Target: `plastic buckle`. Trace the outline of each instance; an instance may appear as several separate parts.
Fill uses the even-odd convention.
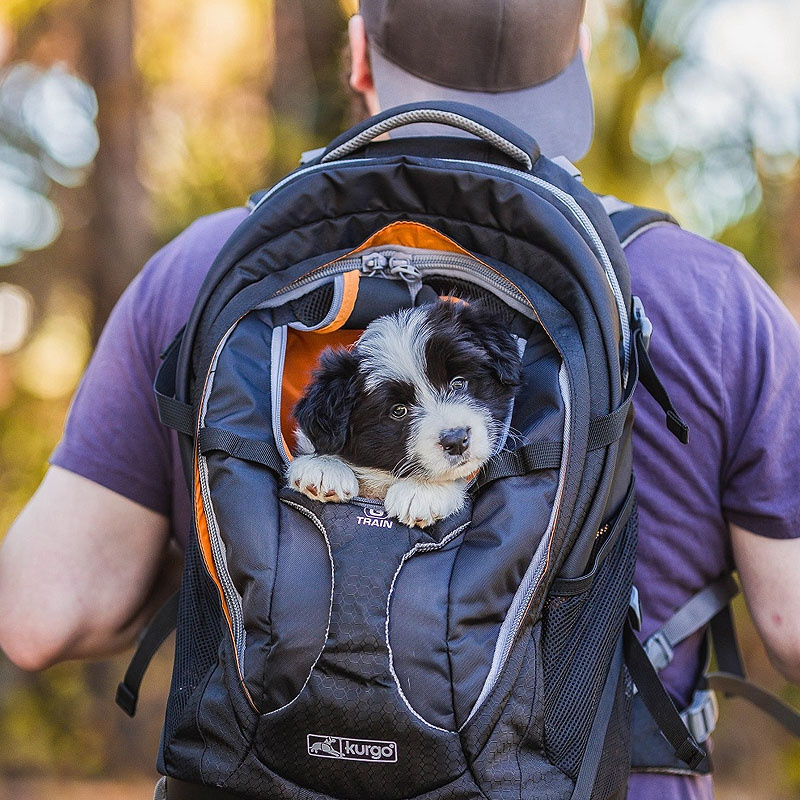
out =
[[[693,696],[691,705],[680,715],[689,731],[698,743],[706,741],[714,731],[718,720],[719,710],[715,692],[711,690],[697,690]]]
[[[656,670],[659,671],[663,669],[672,661],[674,654],[673,649],[664,635],[661,631],[657,631],[648,638],[644,644],[644,648],[648,657]]]
[[[633,318],[641,332],[642,340],[645,350],[648,350],[653,330],[653,326],[645,312],[644,306],[640,298],[634,295],[632,298]]]
[[[632,585],[629,603],[629,618],[630,616],[632,626],[636,632],[641,631],[642,619],[642,612],[641,603],[637,587]]]
[[[130,717],[135,717],[138,696],[122,681],[118,686],[115,700],[118,706]]]

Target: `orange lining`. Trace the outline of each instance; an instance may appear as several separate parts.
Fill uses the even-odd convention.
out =
[[[449,252],[457,252],[474,258],[472,253],[458,245],[455,241],[424,224],[411,221],[397,221],[386,226],[371,236],[360,246],[347,255],[350,256],[369,248],[385,245],[393,245]]]
[[[291,412],[294,406],[300,398],[311,378],[312,371],[316,366],[321,353],[327,346],[340,347],[351,347],[361,334],[362,330],[341,329],[332,331],[322,336],[317,335],[319,331],[299,331],[289,327],[287,338],[281,394],[280,423],[285,445],[290,454],[295,447],[295,422]]]
[[[195,516],[198,538],[204,562],[208,571],[219,591],[222,607],[228,622],[232,638],[233,634],[232,621],[222,586],[214,563],[207,520],[203,503],[198,461],[196,456],[194,473],[195,495]]]
[[[337,330],[342,327],[350,316],[355,306],[358,293],[360,274],[359,270],[352,270],[343,274],[344,284],[344,291],[341,305],[333,321],[326,326],[317,330],[311,332],[317,334],[326,334]]]

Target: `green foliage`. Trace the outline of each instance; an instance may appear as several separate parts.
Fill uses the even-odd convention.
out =
[[[60,665],[40,674],[26,676],[26,680],[17,680],[10,690],[4,693],[0,702],[0,729],[3,739],[3,746],[0,750],[0,770],[11,775],[56,770],[63,774],[82,775],[98,775],[104,770],[104,734],[101,716],[92,697],[87,675],[92,665],[72,663]]]

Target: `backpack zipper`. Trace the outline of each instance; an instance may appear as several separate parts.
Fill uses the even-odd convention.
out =
[[[531,301],[511,280],[474,257],[442,251],[429,251],[415,252],[398,248],[386,248],[382,247],[353,256],[345,256],[316,268],[278,290],[271,297],[277,297],[325,278],[356,270],[366,277],[382,276],[392,279],[400,279],[410,284],[418,284],[425,274],[446,271],[451,271],[461,274],[468,274],[471,278],[480,277],[482,285],[490,287],[530,309],[535,311]]]
[[[630,360],[630,330],[627,311],[620,286],[606,249],[599,234],[585,212],[573,197],[562,189],[539,177],[527,172],[502,165],[458,159],[441,158],[436,160],[464,166],[477,166],[497,172],[505,173],[524,180],[540,187],[555,197],[568,208],[586,234],[588,235],[600,260],[617,306],[623,345],[623,385],[626,385]],[[292,173],[276,184],[258,201],[250,213],[254,213],[265,201],[290,182],[307,174],[334,166],[342,167],[342,161],[312,165]],[[369,158],[347,159],[347,165],[362,164],[375,160]]]

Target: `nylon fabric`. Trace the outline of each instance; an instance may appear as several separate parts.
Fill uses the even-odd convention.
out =
[[[459,162],[480,151],[472,145],[449,141],[438,154],[397,156],[397,143],[370,143],[363,156],[324,166],[311,163],[262,199],[220,252],[204,283],[187,327],[177,363],[174,399],[199,410],[201,425],[231,433],[224,449],[205,442],[196,483],[198,538],[181,626],[192,629],[188,614],[205,597],[217,626],[201,643],[216,643],[202,658],[202,675],[177,667],[173,687],[188,684],[167,718],[160,767],[179,780],[215,786],[249,797],[355,800],[570,798],[604,686],[614,699],[605,736],[592,744],[607,755],[597,782],[607,796],[619,795],[629,745],[624,736],[631,692],[627,672],[607,678],[627,606],[635,533],[634,513],[592,578],[587,575],[598,529],[629,485],[630,444],[619,409],[623,396],[619,302],[630,308],[630,287],[622,251],[600,203],[563,170],[540,157],[530,175],[497,163]],[[284,342],[301,339],[290,326],[328,328],[366,323],[377,308],[364,300],[377,284],[365,274],[356,279],[320,277],[341,256],[362,252],[376,243],[469,253],[480,265],[422,276],[414,291],[487,295],[528,343],[523,356],[524,388],[512,414],[512,449],[546,441],[562,443],[558,459],[531,476],[503,476],[476,490],[465,510],[424,530],[406,528],[369,501],[321,504],[281,486],[280,469],[270,469],[271,452],[286,460],[286,428],[294,394],[281,379],[299,373]],[[586,578],[586,589],[561,603],[549,592],[555,579]],[[242,442],[257,442],[256,459],[243,459]],[[405,297],[413,293],[399,284],[375,277]],[[194,654],[182,633],[179,658]]]

